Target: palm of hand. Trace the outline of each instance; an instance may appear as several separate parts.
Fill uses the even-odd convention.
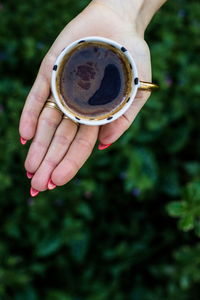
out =
[[[34,137],[29,150],[25,163],[26,170],[31,174],[32,180],[31,184],[34,189],[38,191],[42,191],[53,188],[56,185],[62,185],[72,179],[90,155],[98,137],[102,144],[109,144],[115,141],[126,131],[149,96],[149,93],[139,91],[135,100],[127,112],[121,117],[115,121],[101,127],[81,125],[78,130],[76,125],[68,120],[62,120],[58,112],[48,107],[42,111],[43,106],[47,99],[50,91],[50,79],[52,67],[56,58],[62,50],[66,46],[73,41],[88,36],[101,36],[112,39],[123,45],[130,51],[137,66],[140,80],[151,81],[151,71],[150,56],[148,47],[144,40],[138,36],[129,22],[124,20],[115,12],[106,6],[92,3],[80,14],[65,27],[53,44],[42,63],[36,80],[27,98],[20,121],[20,133],[23,138],[28,140]]]

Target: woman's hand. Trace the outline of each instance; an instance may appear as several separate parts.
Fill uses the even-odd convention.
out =
[[[132,12],[134,11],[134,7],[133,1],[127,0],[126,5],[122,4],[123,1],[115,0],[115,6],[109,5],[109,0],[105,1],[101,0],[94,0],[74,19],[67,25],[57,38],[48,52],[42,62],[36,79],[26,101],[21,117],[19,129],[22,139],[22,143],[33,138],[32,142],[29,149],[25,163],[25,167],[31,180],[31,196],[37,195],[39,191],[43,191],[47,189],[52,189],[57,185],[63,185],[73,178],[85,162],[91,153],[98,138],[100,142],[99,149],[104,149],[106,145],[114,143],[129,127],[140,110],[148,98],[151,93],[139,91],[133,104],[125,114],[115,121],[103,126],[90,126],[82,125],[78,126],[70,120],[63,119],[60,113],[55,109],[43,107],[50,93],[50,81],[52,68],[57,57],[64,47],[76,40],[86,36],[102,36],[117,41],[128,49],[131,53],[137,65],[140,80],[147,81],[151,81],[151,70],[150,55],[148,47],[143,38],[143,32],[138,24],[137,19],[130,12],[128,2],[132,7]],[[135,8],[135,13],[139,13],[140,6]]]

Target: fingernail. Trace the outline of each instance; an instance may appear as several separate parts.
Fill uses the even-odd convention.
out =
[[[27,140],[21,137],[20,136],[20,141],[22,145],[25,145],[27,141]]]
[[[30,190],[30,195],[33,197],[37,196],[39,193],[39,191],[31,187]]]
[[[56,188],[56,186],[51,179],[49,179],[48,184],[48,189],[50,190],[54,190],[52,189]]]
[[[28,179],[31,179],[34,175],[34,174],[27,171],[26,174]]]
[[[100,150],[103,150],[107,148],[111,145],[112,145],[112,143],[108,144],[101,144],[101,142],[98,146],[99,151]]]

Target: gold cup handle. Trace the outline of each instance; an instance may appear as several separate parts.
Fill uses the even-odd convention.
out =
[[[159,88],[160,87],[156,84],[148,82],[142,81],[140,81],[139,90],[150,91],[158,90]]]

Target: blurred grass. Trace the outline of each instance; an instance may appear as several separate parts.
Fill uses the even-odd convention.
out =
[[[50,192],[41,193],[36,200],[29,197],[29,183],[25,176],[23,164],[27,149],[19,144],[18,123],[23,104],[43,57],[63,26],[82,10],[88,1],[59,0],[47,2],[36,0],[27,1],[20,0],[16,2],[9,0],[0,4],[0,132],[0,299],[33,300],[37,299],[60,300],[159,300],[198,300],[200,291],[200,218],[200,182],[200,144],[198,122],[200,115],[199,53],[200,45],[200,4],[196,1],[177,0],[166,4],[153,20],[146,34],[146,38],[151,47],[154,80],[161,85],[160,91],[153,94],[132,126],[124,136],[108,150],[101,152],[95,151],[76,177],[68,185]],[[170,217],[178,217],[178,222]]]

